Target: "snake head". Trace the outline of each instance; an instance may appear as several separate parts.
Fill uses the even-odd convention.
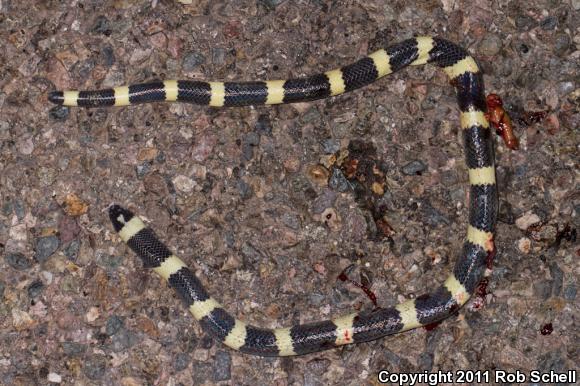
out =
[[[119,232],[127,222],[128,222],[135,216],[132,212],[118,205],[114,204],[108,208],[109,214],[110,219],[116,232]]]

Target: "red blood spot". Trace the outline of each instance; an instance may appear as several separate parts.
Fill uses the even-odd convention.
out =
[[[430,323],[422,327],[427,331],[431,331],[438,327],[440,325],[442,321],[438,321],[436,322]]]
[[[485,297],[487,294],[487,287],[489,283],[489,279],[490,278],[487,277],[483,278],[477,287],[475,293],[476,296],[481,297]]]
[[[459,309],[459,305],[456,303],[452,304],[449,308],[449,314],[451,314],[457,310]]]
[[[542,335],[550,335],[553,331],[553,327],[552,323],[548,323],[543,326],[542,327],[540,331]]]
[[[489,277],[484,277],[480,282],[477,287],[475,291],[475,295],[472,302],[471,309],[472,310],[478,310],[482,308],[484,306],[485,302],[485,298],[487,294],[487,287],[489,283]]]
[[[371,301],[375,307],[376,308],[378,307],[376,295],[367,287],[363,284],[352,280],[348,278],[348,277],[345,272],[353,266],[351,265],[347,267],[338,275],[338,277],[337,278],[342,281],[346,281],[359,288],[364,292]]]
[[[537,111],[535,112],[526,112],[520,119],[523,123],[529,126],[534,123],[538,123],[542,121],[546,116],[547,115],[547,111]]]
[[[517,150],[519,146],[519,142],[513,130],[513,125],[509,116],[503,107],[503,102],[499,96],[495,94],[489,94],[486,99],[486,102],[488,110],[485,115],[488,121],[495,127],[497,134],[501,136],[507,147],[513,150]]]
[[[563,230],[557,232],[556,238],[554,244],[557,248],[560,244],[562,240],[565,240],[569,242],[576,242],[577,238],[577,233],[576,229],[572,229],[569,224],[566,224]]]
[[[344,332],[344,338],[345,342],[350,342],[351,338],[350,337],[349,332],[350,331],[346,330]]]
[[[491,250],[488,252],[486,262],[486,267],[491,270],[493,265],[493,262],[495,258],[497,250],[495,246],[495,244],[493,238],[488,241],[491,245]]]

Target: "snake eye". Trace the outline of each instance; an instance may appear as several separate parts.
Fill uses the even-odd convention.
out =
[[[115,231],[119,232],[127,222],[128,222],[135,216],[132,212],[118,205],[114,204],[108,208],[110,219],[114,227]]]

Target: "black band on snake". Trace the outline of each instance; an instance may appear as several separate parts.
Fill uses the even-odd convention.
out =
[[[494,233],[496,221],[497,199],[493,149],[489,124],[485,116],[486,106],[482,74],[475,60],[461,47],[440,38],[416,37],[377,51],[351,65],[321,74],[298,79],[255,82],[164,81],[95,91],[58,91],[50,94],[49,101],[70,106],[118,106],[157,101],[175,101],[214,106],[238,106],[302,102],[333,96],[359,88],[403,67],[431,63],[443,69],[456,89],[470,184],[467,236],[452,272],[441,286],[430,292],[391,308],[380,308],[364,313],[353,313],[333,319],[278,329],[268,329],[252,326],[231,316],[204,288],[200,281],[179,258],[174,255],[139,218],[129,211],[116,205],[109,207],[110,218],[118,234],[143,261],[146,268],[151,268],[164,278],[177,293],[206,332],[233,349],[246,353],[265,356],[281,356],[298,355],[324,350],[346,344],[365,342],[439,321],[447,317],[467,302],[485,273],[487,260],[494,250]]]

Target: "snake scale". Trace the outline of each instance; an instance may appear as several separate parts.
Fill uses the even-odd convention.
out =
[[[347,344],[365,342],[439,321],[447,317],[467,302],[486,273],[486,262],[494,253],[494,233],[497,213],[497,195],[492,138],[489,124],[485,114],[486,105],[482,72],[476,62],[464,49],[442,38],[422,36],[405,40],[377,51],[347,66],[313,76],[284,80],[241,82],[213,82],[182,80],[170,80],[92,91],[54,91],[48,96],[51,102],[62,105],[87,107],[131,105],[144,102],[174,101],[213,106],[240,106],[311,101],[352,91],[409,65],[433,64],[444,69],[456,91],[470,184],[467,235],[453,270],[443,284],[431,292],[388,308],[377,308],[369,312],[352,313],[334,319],[298,325],[287,328],[269,329],[252,326],[232,316],[208,293],[194,273],[158,239],[154,232],[130,211],[114,204],[109,209],[110,220],[123,241],[141,258],[146,268],[151,268],[167,281],[207,333],[231,348],[245,353],[266,356],[286,356],[307,354]]]

